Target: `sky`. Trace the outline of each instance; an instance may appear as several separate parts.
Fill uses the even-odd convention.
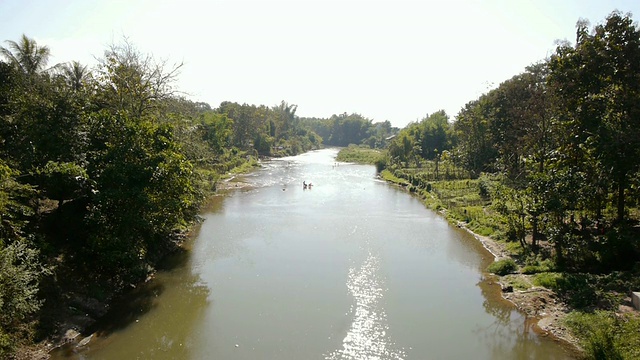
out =
[[[394,126],[403,127],[443,108],[453,120],[463,106],[504,81],[524,71],[525,67],[552,55],[558,40],[575,41],[575,23],[585,18],[593,25],[600,23],[614,10],[633,13],[634,21],[640,19],[640,1],[636,0],[429,0],[415,1],[339,0],[255,1],[153,0],[0,0],[0,40],[18,40],[22,33],[51,49],[50,65],[75,60],[93,67],[109,45],[121,43],[125,37],[139,50],[169,64],[183,64],[175,87],[189,100],[206,102],[215,108],[223,101],[272,106],[284,101],[298,106],[297,116],[329,118],[332,114],[357,113],[375,122],[389,120]]]

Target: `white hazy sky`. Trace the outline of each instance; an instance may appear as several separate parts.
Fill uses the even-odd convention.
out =
[[[174,63],[184,62],[177,87],[193,100],[207,102],[215,108],[223,101],[273,106],[282,100],[298,105],[298,116],[328,117],[333,114],[356,112],[375,121],[390,120],[393,125],[402,127],[442,108],[453,118],[464,105],[501,82],[523,71],[526,66],[543,59],[553,52],[556,40],[575,40],[575,23],[581,17],[594,24],[600,23],[614,9],[640,16],[640,0],[543,0],[361,1],[350,0],[334,1],[299,0],[295,1],[108,0],[0,0],[0,40],[17,40],[23,33],[52,50],[51,64],[75,60],[94,66],[96,57],[101,57],[108,44],[120,42],[124,35],[141,51]]]

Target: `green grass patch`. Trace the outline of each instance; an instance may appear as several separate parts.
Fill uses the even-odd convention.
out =
[[[534,285],[543,287],[554,290],[558,289],[559,285],[559,280],[562,279],[562,274],[553,272],[545,272],[534,275],[532,280]]]
[[[536,258],[535,260],[527,262],[527,264],[521,268],[521,272],[525,274],[531,274],[551,272],[555,270],[555,264],[552,259],[547,259],[541,260]]]
[[[249,158],[249,159],[243,162],[232,168],[229,172],[232,174],[242,174],[247,173],[253,170],[254,168],[259,166],[259,164],[256,158],[252,157]]]
[[[588,359],[640,359],[640,318],[636,315],[618,315],[613,312],[607,311],[597,311],[590,313],[575,311],[568,315],[565,321],[566,325],[580,341],[580,345],[584,350]]]
[[[494,274],[502,276],[515,272],[517,269],[517,265],[513,259],[508,258],[506,259],[502,259],[494,262],[488,266],[487,271]]]
[[[532,285],[527,279],[517,275],[507,275],[502,278],[501,282],[508,286],[512,286],[514,289],[519,290],[526,290],[531,289]]]
[[[506,244],[506,251],[512,256],[514,256],[519,257],[524,255],[525,253],[525,249],[523,249],[520,243],[516,241],[507,241]]]
[[[383,152],[378,149],[373,149],[366,147],[351,145],[349,147],[341,149],[338,154],[336,160],[343,162],[349,162],[363,164],[369,164],[373,165],[383,156]]]
[[[397,184],[402,185],[408,185],[409,183],[407,180],[400,178],[396,176],[388,170],[384,169],[380,174],[381,177],[386,181]]]

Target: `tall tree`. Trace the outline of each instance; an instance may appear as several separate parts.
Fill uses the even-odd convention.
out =
[[[96,74],[96,78],[99,90],[96,98],[97,106],[109,109],[113,112],[125,112],[134,117],[139,118],[160,107],[164,101],[177,94],[173,86],[182,64],[170,65],[165,61],[156,61],[152,56],[143,54],[125,38],[121,44],[112,44],[105,53],[104,58],[100,60]]]
[[[26,74],[31,75],[38,73],[46,68],[50,55],[50,49],[46,46],[39,46],[35,40],[28,38],[24,33],[18,42],[10,40],[4,41],[8,44],[8,48],[0,47],[0,53],[14,66]]]
[[[77,61],[73,61],[73,62],[61,65],[61,73],[66,82],[70,88],[74,91],[79,91],[85,84],[90,74],[90,73],[86,65],[83,65]]]
[[[592,32],[588,32],[588,23],[578,22],[576,46],[560,45],[551,60],[551,80],[557,90],[562,110],[562,120],[572,136],[568,138],[571,147],[569,150],[577,157],[584,159],[580,164],[580,170],[600,183],[600,178],[605,178],[616,199],[617,220],[622,221],[625,217],[625,204],[626,192],[630,187],[630,179],[640,168],[640,30],[633,22],[630,14],[624,16],[618,12],[612,12],[603,24],[595,26]]]

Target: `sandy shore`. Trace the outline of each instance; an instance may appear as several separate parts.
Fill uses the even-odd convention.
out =
[[[224,190],[239,189],[249,187],[252,185],[248,183],[243,181],[239,178],[235,176],[232,176],[231,178],[216,182],[216,191]]]

